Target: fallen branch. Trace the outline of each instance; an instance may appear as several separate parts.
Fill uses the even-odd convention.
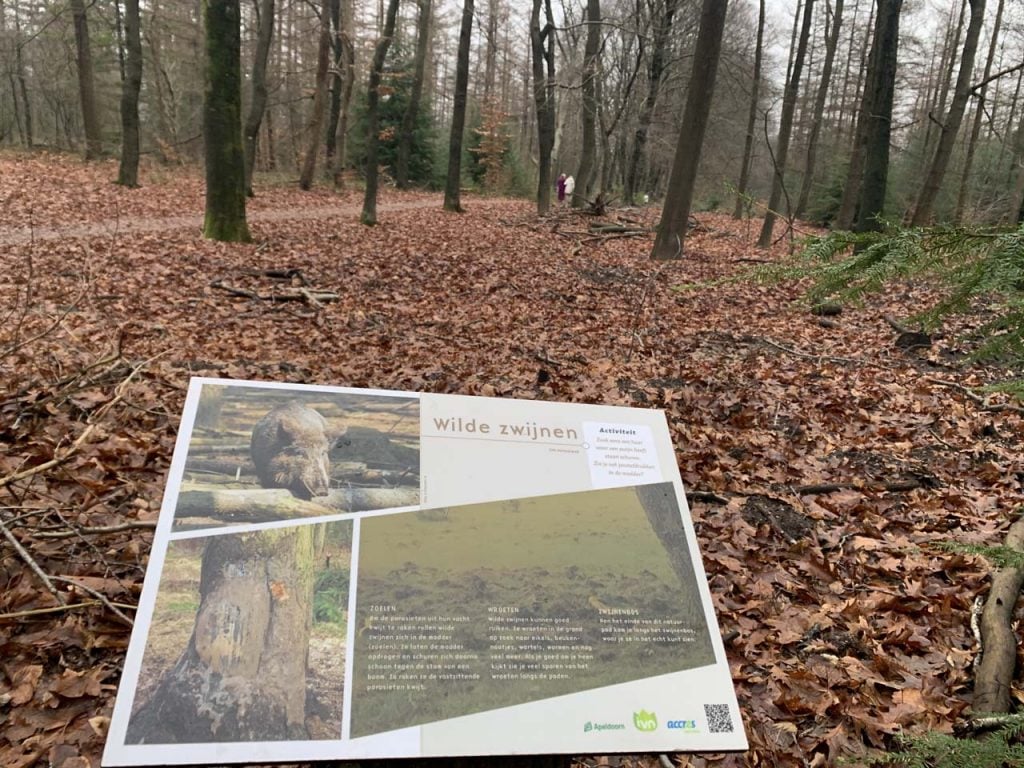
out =
[[[34,533],[33,538],[60,539],[76,537],[82,535],[100,535],[138,529],[156,529],[156,521],[137,521],[108,526],[90,527],[77,527],[73,530],[57,531],[46,531]]]
[[[77,581],[72,578],[60,576],[52,576],[54,580],[66,583],[91,595],[124,622],[128,627],[134,627],[134,621],[124,613],[102,593]],[[136,606],[129,606],[130,609],[134,610]]]
[[[927,378],[927,382],[954,389],[960,392],[977,405],[979,406],[980,410],[991,412],[1012,412],[1020,414],[1024,414],[1024,408],[1008,403],[990,403],[988,399],[978,394],[970,388],[955,382],[932,378]]]
[[[856,482],[844,483],[814,484],[799,486],[792,489],[798,494],[803,495],[827,494],[846,490],[869,491],[904,492],[911,491],[922,487],[922,483],[914,478],[905,480],[874,483],[860,483]]]
[[[1012,684],[1017,654],[1017,640],[1015,631],[1011,626],[1020,589],[1024,581],[1024,567],[1003,567],[993,574],[991,587],[981,617],[982,655],[976,676],[972,709],[974,713],[1007,713],[1010,709]],[[1024,550],[1024,516],[1010,527],[1005,540],[1005,547],[1015,550]]]
[[[28,566],[44,585],[47,589],[61,605],[65,605],[66,601],[63,594],[58,591],[49,577],[41,568],[31,555],[20,542],[6,526],[2,518],[0,518],[0,532],[15,550],[24,563]]]
[[[410,488],[345,488],[332,490],[328,495],[305,501],[294,496],[286,489],[247,489],[183,490],[179,496],[175,516],[177,525],[192,526],[195,522],[189,518],[213,519],[225,524],[266,522],[295,519],[303,519],[343,513],[419,505],[419,490]]]
[[[712,492],[691,490],[686,492],[686,497],[688,502],[700,502],[722,504],[728,504],[728,499]]]
[[[293,302],[305,302],[317,307],[322,303],[337,301],[340,295],[333,292],[306,289],[300,287],[293,291],[286,291],[267,294],[262,294],[228,284],[219,279],[211,282],[210,287],[222,290],[233,296],[272,303]]]

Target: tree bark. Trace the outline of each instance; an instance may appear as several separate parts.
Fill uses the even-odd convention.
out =
[[[823,118],[841,26],[844,0],[836,0],[833,13],[832,29],[826,43],[825,57],[811,117],[811,124],[806,153],[805,172],[794,213],[796,217],[802,216],[808,204],[811,189],[815,177],[817,149]]]
[[[727,0],[703,0],[698,34],[694,55],[694,61],[671,174],[661,218],[651,258],[659,260],[681,258],[699,162],[713,97],[727,10]]]
[[[364,201],[361,219],[363,224],[370,226],[377,224],[376,207],[379,175],[378,166],[379,122],[379,90],[387,52],[393,39],[399,0],[389,0],[386,17],[381,36],[376,46],[368,84],[367,105],[366,164],[366,179]]]
[[[868,80],[867,87],[872,89],[871,101],[872,105],[867,121],[864,171],[855,230],[860,232],[878,229],[880,225],[878,219],[884,208],[889,162],[891,126],[897,64],[899,29],[899,17],[903,0],[877,0],[875,44],[878,50],[875,60],[875,72]]]
[[[449,146],[448,168],[443,206],[445,210],[457,212],[462,211],[460,194],[461,182],[461,160],[468,88],[470,48],[474,7],[474,0],[464,0],[457,58],[456,77],[453,112]]]
[[[426,60],[430,39],[430,28],[432,13],[432,0],[419,0],[419,12],[413,81],[409,100],[403,118],[400,130],[400,138],[396,162],[396,183],[399,189],[409,188],[409,166],[416,120],[419,114],[422,95]]]
[[[752,76],[753,80],[744,147],[733,218],[738,219],[742,218],[746,203],[747,189],[753,152],[754,134],[759,103],[759,98],[763,50],[763,35],[765,19],[765,0],[759,0],[759,9],[755,51],[754,67]]]
[[[139,0],[125,0],[125,26],[126,48],[125,77],[122,86],[121,104],[122,146],[118,179],[118,184],[133,188],[138,186],[138,170],[140,155],[139,97],[143,72],[143,58],[141,42],[141,21]]]
[[[810,32],[814,0],[806,0],[801,31],[790,77],[786,85],[783,101],[779,133],[774,158],[775,167],[772,186],[767,209],[758,241],[758,246],[763,248],[771,244],[776,212],[782,198],[784,181],[788,152],[799,85]]]
[[[537,203],[538,215],[544,215],[549,211],[551,196],[551,157],[554,144],[555,124],[554,82],[555,71],[554,42],[555,29],[550,0],[543,0],[547,22],[542,30],[540,26],[540,9],[542,0],[533,0],[530,23],[531,55],[534,102],[538,128],[538,180]]]
[[[572,199],[572,206],[577,209],[587,205],[592,193],[596,160],[596,137],[597,85],[600,69],[601,12],[600,0],[587,0],[587,9],[586,13],[587,29],[582,76],[582,88],[583,116],[581,158]]]
[[[207,0],[204,4],[206,68],[203,115],[203,127],[206,161],[206,186],[204,236],[211,239],[234,242],[247,242],[251,239],[246,220],[245,201],[245,164],[241,133],[240,0]]]
[[[268,97],[267,84],[267,66],[272,40],[275,16],[275,0],[261,0],[259,7],[259,24],[252,73],[252,95],[249,110],[244,127],[245,173],[244,185],[247,196],[253,196],[252,179],[254,169],[258,137],[264,114]]]
[[[632,150],[627,168],[624,192],[624,201],[628,206],[634,203],[639,188],[648,135],[666,65],[667,50],[674,17],[679,0],[665,0],[663,15],[655,27],[651,58],[648,70],[648,90],[640,109]]]
[[[1004,0],[999,0],[990,40],[989,48],[982,78],[982,84],[978,93],[978,99],[975,109],[974,118],[965,156],[954,219],[956,224],[960,224],[963,219],[969,192],[969,183],[977,144],[980,134],[986,99],[988,80],[990,76],[995,57],[1004,8]]]
[[[242,741],[300,740],[308,738],[305,724],[306,682],[312,614],[316,526],[304,526],[211,537],[204,550],[200,580],[200,602],[192,635],[185,652],[130,721],[126,743],[200,743]]]
[[[344,52],[341,22],[341,0],[330,0],[331,54],[330,102],[328,109],[327,126],[325,134],[325,166],[329,172],[333,172],[337,147],[337,136],[344,82],[343,76]]]
[[[86,140],[85,147],[85,160],[94,160],[102,155],[102,139],[97,112],[94,77],[89,30],[84,0],[71,0],[75,37],[80,102]]]
[[[25,43],[21,39],[19,7],[16,3],[13,9],[13,16],[15,28],[15,67],[17,79],[24,115],[23,123],[24,139],[25,146],[31,148],[34,144],[33,120],[32,115],[32,106],[28,91],[26,69],[24,62],[23,49]]]
[[[178,522],[189,523],[189,518],[198,518],[226,523],[248,523],[317,517],[332,513],[391,508],[418,505],[419,493],[416,489],[400,488],[341,488],[331,490],[329,494],[308,500],[299,499],[286,489],[255,489],[227,489],[209,490],[185,489],[180,493],[175,515]]]
[[[356,75],[354,46],[353,42],[354,10],[352,3],[348,0],[342,0],[340,38],[343,79],[341,95],[340,115],[337,130],[337,146],[332,169],[336,189],[341,189],[345,186],[343,173],[347,162],[347,141],[351,99]]]
[[[321,139],[326,108],[328,67],[331,47],[330,10],[330,0],[322,0],[320,15],[320,30],[313,106],[307,131],[308,143],[299,180],[299,188],[307,192],[312,186]]]
[[[949,112],[944,119],[935,153],[924,182],[911,221],[912,226],[922,226],[929,222],[952,155],[953,148],[971,90],[974,60],[984,16],[985,0],[970,0],[970,17],[954,93]]]

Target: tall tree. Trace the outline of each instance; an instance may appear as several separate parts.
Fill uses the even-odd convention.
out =
[[[713,97],[727,10],[727,0],[704,0],[693,60],[693,65],[670,178],[655,242],[651,255],[651,259],[673,259],[682,257],[683,243],[687,229],[699,162]]]
[[[366,147],[365,192],[361,220],[363,224],[372,226],[377,223],[376,207],[379,175],[378,162],[379,128],[379,110],[380,88],[386,56],[394,35],[399,0],[389,0],[382,33],[376,46],[368,83],[366,120],[367,124],[365,141]]]
[[[413,137],[416,120],[419,114],[424,82],[426,60],[430,39],[430,28],[432,12],[432,0],[418,0],[419,12],[417,28],[417,45],[415,55],[413,80],[409,100],[402,118],[396,163],[396,185],[403,190],[409,186],[409,165],[413,142]]]
[[[245,162],[242,144],[241,125],[240,0],[205,0],[204,7],[206,65],[203,111],[203,131],[205,148],[206,182],[204,237],[221,241],[247,242],[251,239],[246,220],[245,199]]]
[[[307,190],[311,188],[321,141],[327,100],[327,79],[331,45],[330,0],[321,0],[320,25],[314,97],[307,133],[308,142],[299,180],[300,189]]]
[[[663,0],[661,12],[656,21],[652,20],[654,26],[652,50],[647,73],[647,93],[641,105],[631,153],[625,179],[624,199],[627,204],[632,204],[639,190],[648,136],[667,63],[668,47],[674,17],[680,0]],[[652,3],[651,8],[652,15],[655,9]]]
[[[799,90],[799,83],[807,48],[811,25],[814,0],[805,0],[803,21],[791,72],[784,94],[778,138],[774,155],[774,175],[767,209],[758,241],[758,247],[767,247],[771,243],[776,213],[784,192],[784,177],[796,103]]]
[[[937,146],[919,195],[911,221],[912,226],[923,226],[930,220],[934,205],[946,173],[966,106],[972,91],[971,82],[976,51],[984,16],[985,0],[969,0],[970,16],[953,98],[948,112],[942,122]]]
[[[744,211],[753,152],[753,145],[759,102],[763,48],[763,36],[765,21],[765,0],[759,0],[759,8],[752,79],[751,97],[749,106],[743,157],[741,162],[741,166],[733,217],[740,220]]]
[[[98,118],[91,47],[85,0],[70,0],[74,26],[80,102],[86,140],[85,159],[90,160],[100,157],[102,150],[102,137]]]
[[[962,221],[967,203],[969,187],[969,182],[986,104],[987,89],[997,48],[1002,21],[1004,6],[1003,0],[998,0],[997,10],[990,39],[989,47],[980,87],[977,94],[977,102],[963,166],[954,220],[958,224]]]
[[[340,17],[340,24],[337,36],[340,46],[340,56],[339,67],[342,77],[340,95],[340,102],[336,111],[332,103],[332,116],[339,113],[337,120],[330,128],[332,137],[337,136],[336,145],[332,152],[329,144],[328,149],[333,158],[332,171],[336,188],[341,189],[344,183],[343,173],[347,159],[347,140],[351,98],[356,75],[355,64],[355,51],[353,42],[354,10],[351,0],[341,0]]]
[[[252,82],[252,94],[249,111],[244,124],[245,174],[245,189],[247,195],[253,196],[252,181],[258,138],[265,111],[268,96],[267,81],[267,68],[275,20],[275,0],[260,0],[258,7],[258,21],[257,42],[255,51],[251,78]]]
[[[877,0],[877,9],[874,42],[877,53],[873,54],[874,68],[867,81],[867,86],[872,92],[870,97],[871,109],[867,117],[864,171],[855,230],[862,232],[877,229],[880,225],[878,219],[884,208],[888,172],[899,33],[899,18],[903,0]]]
[[[464,0],[457,59],[455,93],[449,147],[448,167],[443,208],[455,212],[461,211],[460,189],[461,185],[461,158],[466,109],[469,73],[469,61],[474,9],[474,0]]]
[[[534,103],[538,129],[538,185],[537,200],[538,214],[543,215],[550,209],[551,189],[551,158],[555,135],[555,101],[554,94],[555,60],[554,51],[555,39],[555,28],[550,0],[539,0],[533,0],[530,22],[531,58]],[[540,9],[542,1],[545,7],[546,23],[542,30],[540,24]]]
[[[125,78],[122,84],[121,106],[122,145],[118,179],[119,184],[129,187],[138,187],[138,169],[140,152],[139,117],[139,96],[141,87],[143,70],[143,57],[141,41],[141,21],[139,0],[125,0],[125,17],[124,22],[126,43]]]
[[[588,0],[586,14],[587,30],[582,77],[583,116],[581,158],[572,199],[572,207],[579,208],[587,204],[592,192],[596,166],[596,137],[597,89],[600,66],[599,62],[602,18],[600,0]]]
[[[825,58],[812,112],[810,133],[808,137],[804,176],[794,213],[798,217],[803,214],[807,206],[815,176],[817,149],[832,72],[841,29],[844,0],[835,0],[835,5],[832,11],[832,25],[826,40]],[[826,0],[826,8],[828,9],[828,0]]]

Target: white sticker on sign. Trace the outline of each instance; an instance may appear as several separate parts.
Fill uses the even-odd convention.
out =
[[[630,424],[620,424],[597,422],[583,422],[584,441],[593,488],[607,488],[661,482],[663,477],[658,464],[652,432],[649,426]]]

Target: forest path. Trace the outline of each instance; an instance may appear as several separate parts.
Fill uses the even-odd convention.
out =
[[[129,216],[95,222],[75,224],[55,227],[24,227],[14,228],[0,227],[0,246],[22,245],[65,238],[115,237],[125,234],[142,234],[203,227],[203,215],[191,214],[178,216],[133,218]],[[291,207],[279,209],[251,211],[247,214],[248,223],[325,219],[330,217],[359,216],[362,211],[362,204],[350,203],[332,206]],[[437,207],[438,212],[442,211],[442,198],[431,198],[378,204],[378,216],[393,212]],[[508,201],[502,198],[473,198],[473,208],[506,205]]]

